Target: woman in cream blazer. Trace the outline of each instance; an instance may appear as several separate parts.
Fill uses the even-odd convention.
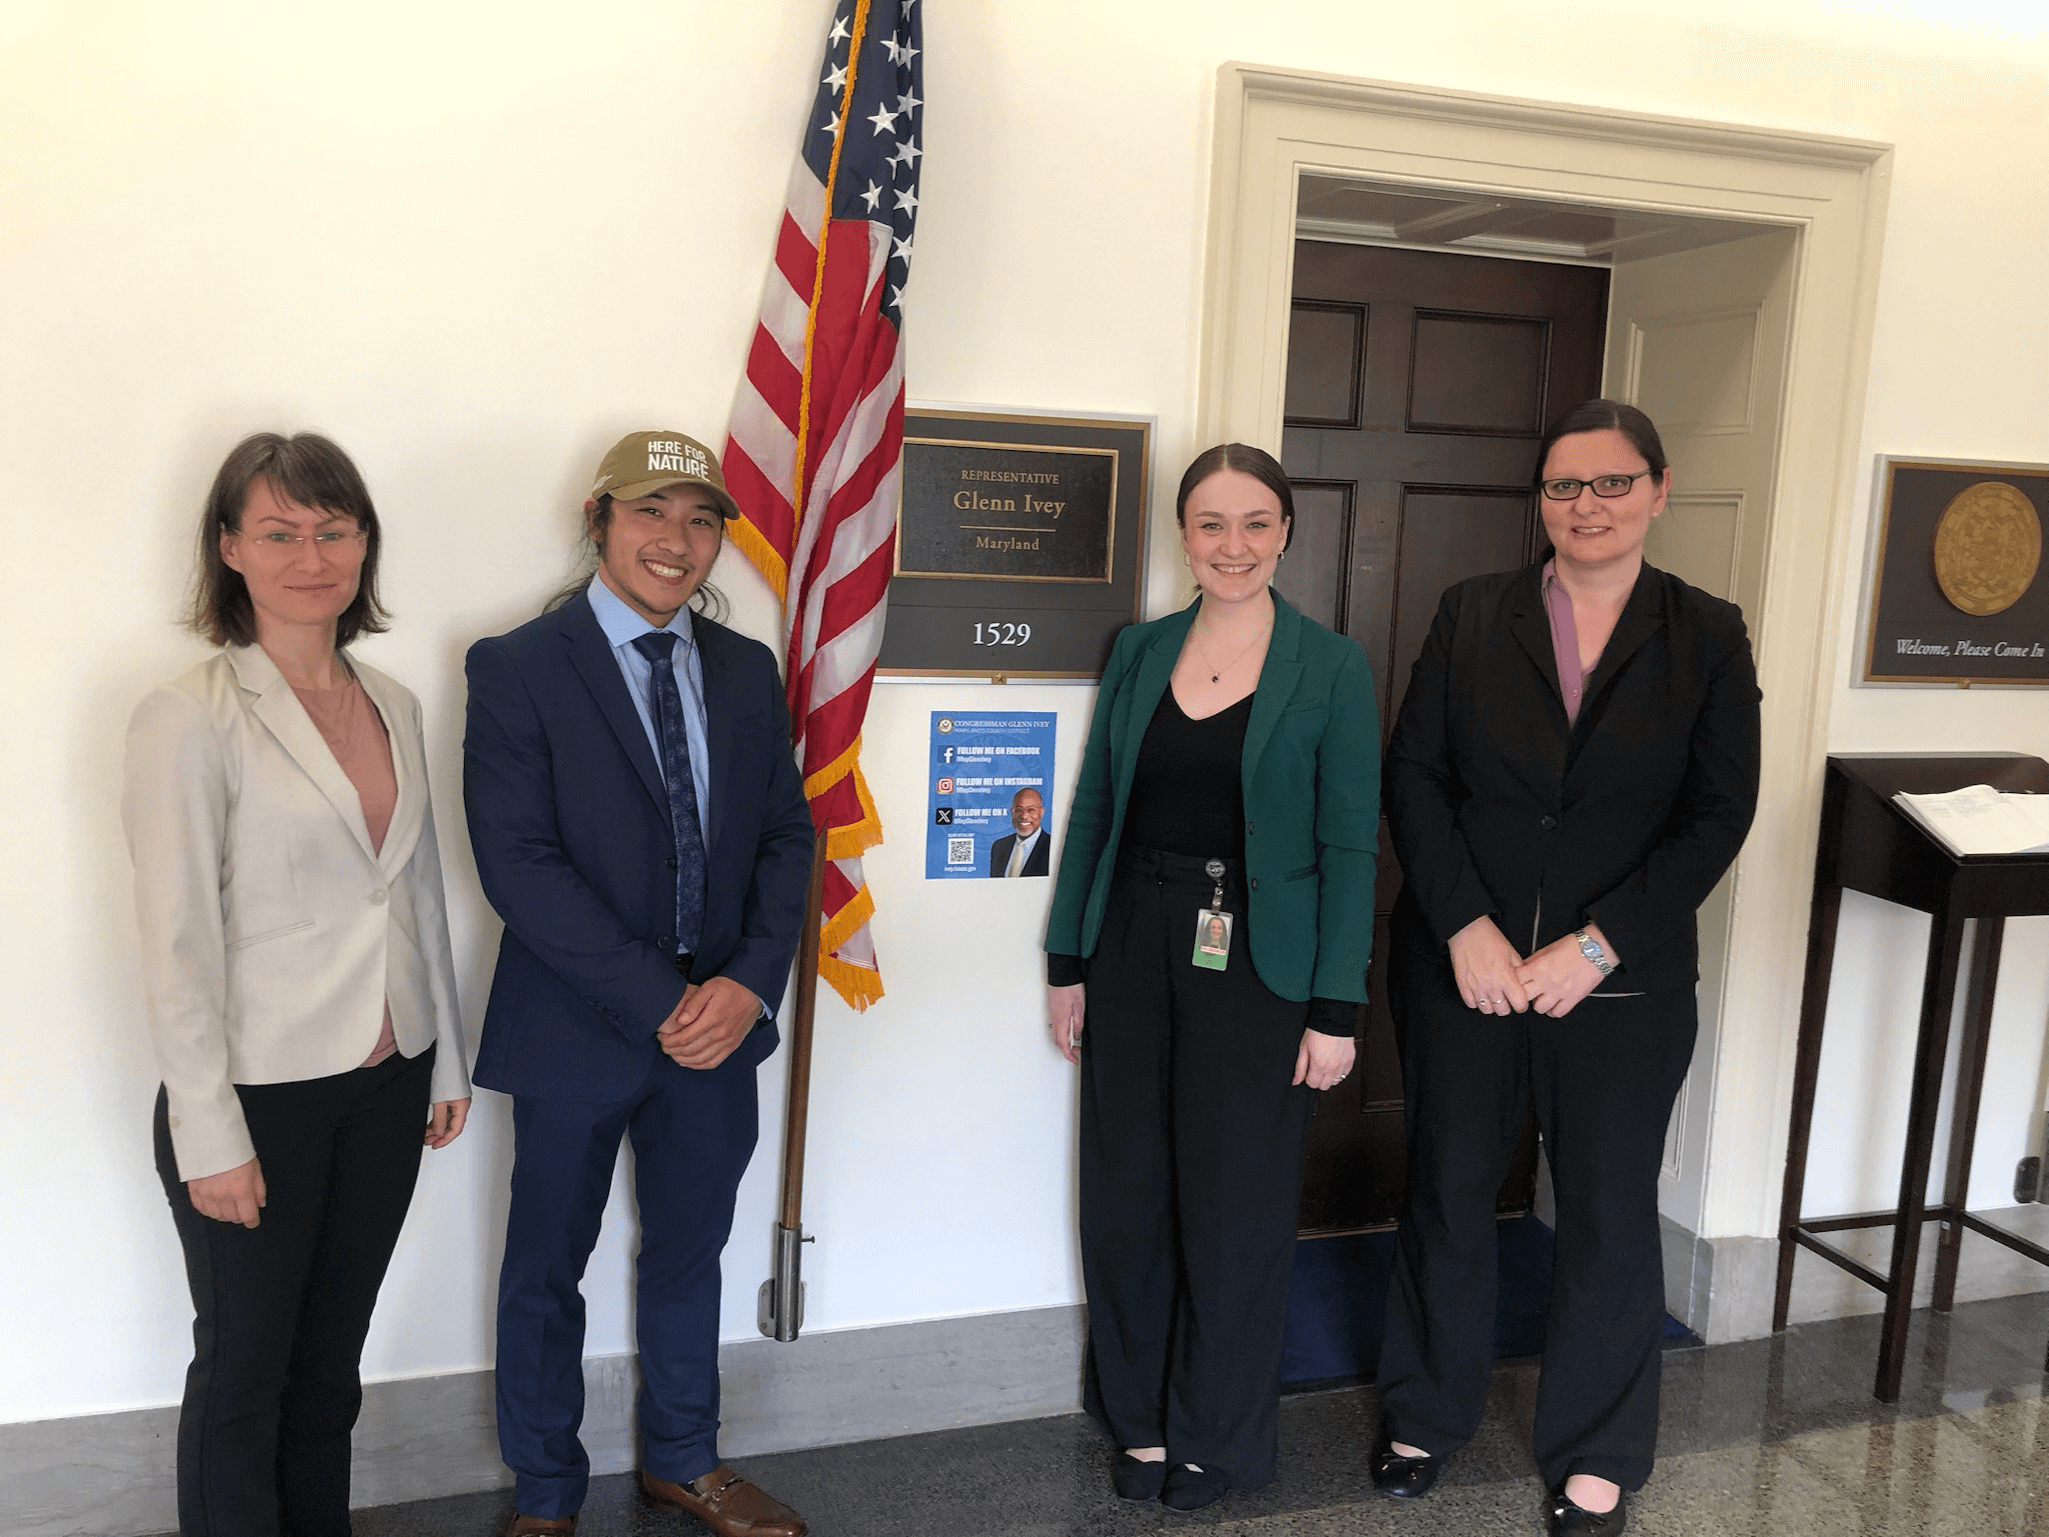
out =
[[[404,1219],[424,1145],[443,1147],[461,1131],[469,1098],[418,702],[402,685],[341,651],[358,634],[383,627],[374,589],[379,532],[368,494],[348,457],[325,438],[260,434],[238,446],[220,470],[202,522],[194,626],[225,649],[145,697],[130,720],[122,807],[133,861],[148,1018],[163,1082],[156,1110],[157,1160],[182,1243],[197,1321],[177,1447],[181,1531],[210,1537],[347,1534],[350,1435],[360,1401],[359,1360],[379,1285]]]

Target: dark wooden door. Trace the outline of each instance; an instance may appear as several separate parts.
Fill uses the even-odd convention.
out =
[[[1531,558],[1542,530],[1531,485],[1537,444],[1550,420],[1599,391],[1609,281],[1605,269],[1306,241],[1297,241],[1282,459],[1296,494],[1295,536],[1275,585],[1306,614],[1361,641],[1374,668],[1385,733],[1391,726],[1443,589],[1468,576],[1515,567]],[[1400,1210],[1405,1166],[1400,1068],[1384,979],[1387,920],[1402,879],[1382,823],[1374,946],[1360,1064],[1344,1084],[1318,1098],[1299,1219],[1303,1232],[1346,1232],[1392,1225]],[[1528,1209],[1535,1170],[1534,1128],[1528,1129],[1501,1193],[1502,1211]]]

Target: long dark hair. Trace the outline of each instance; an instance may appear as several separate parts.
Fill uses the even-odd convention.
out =
[[[584,593],[596,576],[605,537],[613,516],[613,497],[606,493],[596,498],[596,506],[585,519],[578,566],[575,574],[544,605],[543,612],[550,612]],[[694,591],[688,603],[691,610],[717,623],[723,623],[730,610],[724,594],[706,579]]]
[[[244,578],[221,557],[222,535],[238,532],[250,490],[259,479],[267,482],[281,501],[351,518],[365,534],[365,548],[356,595],[336,621],[335,646],[342,649],[362,635],[386,631],[390,619],[376,591],[382,531],[364,480],[347,454],[331,440],[314,432],[286,435],[261,431],[245,438],[232,449],[218,471],[203,508],[196,543],[196,574],[185,622],[193,631],[216,646],[248,646],[257,640],[254,610]]]
[[[1602,398],[1584,402],[1567,412],[1552,425],[1541,442],[1533,473],[1533,484],[1544,479],[1544,467],[1553,446],[1564,437],[1591,431],[1612,430],[1620,432],[1645,460],[1655,481],[1662,483],[1668,464],[1657,429],[1648,416],[1634,405]]]
[[[1180,481],[1175,502],[1177,525],[1185,526],[1185,508],[1195,488],[1210,476],[1222,470],[1232,470],[1251,475],[1274,493],[1287,526],[1286,546],[1292,542],[1294,509],[1291,484],[1280,464],[1264,450],[1244,443],[1231,442],[1213,446],[1199,454],[1189,465]]]

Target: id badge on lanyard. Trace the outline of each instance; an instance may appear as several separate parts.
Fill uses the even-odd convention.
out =
[[[1212,858],[1205,867],[1205,872],[1214,882],[1211,905],[1197,911],[1192,964],[1201,968],[1221,971],[1227,969],[1235,916],[1223,908],[1225,864]]]

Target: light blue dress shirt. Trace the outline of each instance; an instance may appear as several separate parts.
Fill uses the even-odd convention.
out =
[[[633,643],[639,636],[667,631],[671,636],[675,673],[684,706],[684,727],[701,830],[709,827],[709,766],[708,727],[700,653],[694,640],[688,607],[678,611],[667,627],[654,626],[611,591],[601,576],[594,576],[588,587],[588,601],[611,649],[648,740],[658,771],[662,768],[662,754],[654,723],[652,700],[653,666]]]

